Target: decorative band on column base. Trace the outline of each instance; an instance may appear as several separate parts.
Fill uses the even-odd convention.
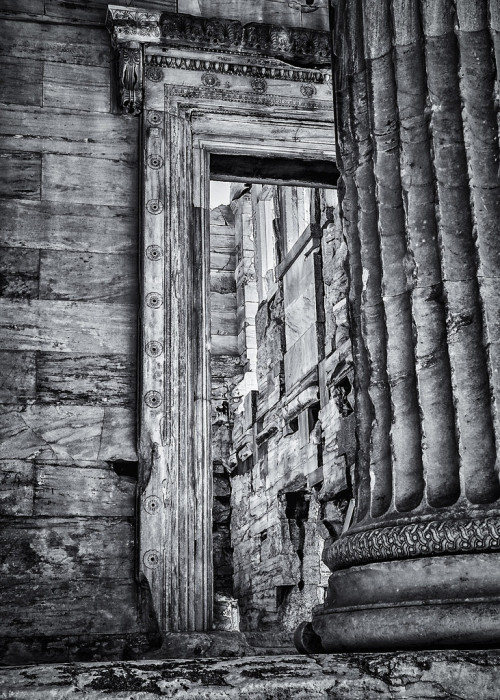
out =
[[[351,534],[347,533],[334,542],[323,555],[324,562],[333,571],[372,562],[414,558],[426,556],[500,550],[500,517],[419,522],[367,530]]]
[[[435,557],[389,562],[380,562],[336,572],[330,577],[328,593],[324,608],[316,609],[310,628],[301,631],[298,648],[309,653],[318,653],[307,648],[307,639],[320,640],[324,652],[373,650],[445,648],[500,645],[500,555],[495,553]]]

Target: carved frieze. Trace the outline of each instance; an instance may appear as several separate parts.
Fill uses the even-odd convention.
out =
[[[304,29],[254,23],[243,25],[238,21],[216,18],[212,19],[176,14],[162,13],[160,20],[161,39],[173,44],[206,50],[252,53],[289,60],[301,65],[328,65],[330,61],[330,46],[328,33]]]
[[[106,25],[112,36],[115,46],[132,40],[171,46],[180,46],[198,50],[248,54],[250,53],[283,59],[298,65],[311,66],[327,66],[330,62],[330,41],[328,32],[255,23],[242,25],[239,21],[215,18],[209,19],[182,14],[151,12],[137,8],[129,8],[111,5],[108,9]]]
[[[325,550],[323,558],[325,563],[332,571],[373,562],[412,558],[424,556],[492,551],[500,550],[500,517],[490,517],[485,519],[434,521],[381,528],[342,536]]]

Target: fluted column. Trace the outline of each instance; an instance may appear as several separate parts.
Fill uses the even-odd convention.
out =
[[[325,650],[451,646],[500,643],[500,537],[498,459],[498,406],[500,387],[498,276],[500,267],[498,124],[496,118],[494,41],[497,36],[498,7],[488,8],[488,0],[338,0],[334,5],[334,63],[340,170],[344,179],[342,209],[350,253],[351,279],[350,301],[356,373],[358,452],[355,516],[347,532],[325,548],[324,559],[332,571],[326,604],[309,625],[299,633],[299,646],[306,647],[317,634]]]

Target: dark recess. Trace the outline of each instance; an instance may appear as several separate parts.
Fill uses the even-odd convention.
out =
[[[218,154],[210,154],[210,176],[212,180],[249,182],[332,188],[336,187],[339,174],[336,164],[332,161],[318,160],[304,160],[281,157],[265,157]]]

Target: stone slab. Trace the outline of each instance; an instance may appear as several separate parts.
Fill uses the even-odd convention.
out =
[[[498,697],[499,650],[469,651],[399,653],[395,654],[341,654],[333,656],[292,656],[250,657],[234,659],[156,660],[15,667],[0,669],[0,698],[35,700],[49,697],[53,700],[84,697],[88,700],[103,698],[114,700],[135,697],[144,700],[156,700],[159,696],[179,700],[245,700],[255,699],[284,700],[288,698],[299,700],[365,700],[369,698],[417,700],[424,698],[474,700],[492,700]]]

